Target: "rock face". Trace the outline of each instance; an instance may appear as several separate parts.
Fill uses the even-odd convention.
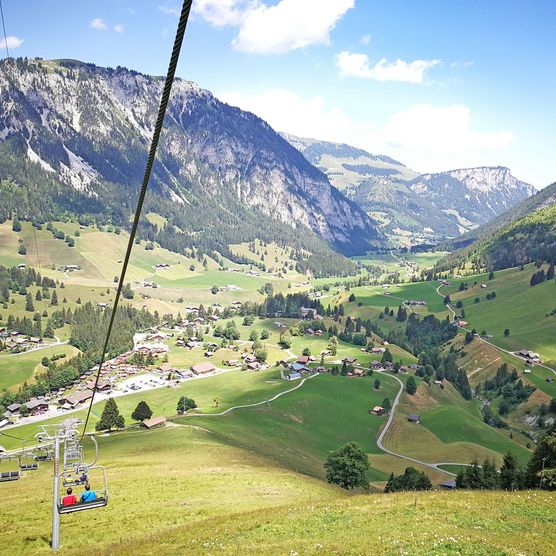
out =
[[[240,220],[248,219],[250,214],[266,217],[302,235],[310,230],[345,254],[361,253],[384,239],[371,218],[353,202],[332,186],[325,175],[258,117],[225,104],[192,82],[176,80],[151,181],[152,192],[187,213],[197,207],[190,221],[203,222],[199,211],[206,211],[205,222],[213,228],[226,219],[227,210]],[[142,175],[164,80],[121,68],[114,70],[74,61],[15,60],[2,62],[0,76],[0,143],[18,144],[43,173],[85,198],[84,211],[88,199],[113,203],[116,198],[126,210],[131,210]],[[208,199],[223,206],[207,209]]]
[[[326,173],[332,184],[354,200],[374,218],[380,222],[385,233],[415,242],[437,241],[449,237],[453,237],[472,229],[507,210],[534,193],[533,187],[515,178],[507,168],[495,167],[485,167],[421,175],[388,156],[371,154],[363,150],[346,145],[296,137],[284,134],[285,138],[305,155],[309,161]]]

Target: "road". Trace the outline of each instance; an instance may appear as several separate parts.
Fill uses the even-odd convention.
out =
[[[478,335],[475,337],[480,341],[493,347],[499,351],[509,355],[523,362],[524,360],[513,352],[505,349],[497,345]],[[556,369],[543,364],[537,364],[533,366],[535,366],[543,368],[552,372],[556,377]],[[438,295],[444,298],[445,296],[439,290],[444,286],[440,285],[435,289]],[[452,314],[455,319],[456,312],[452,309],[450,304],[445,305]],[[463,330],[467,332],[472,332],[468,329],[463,327],[459,327]]]
[[[15,357],[41,350],[54,347],[68,344],[70,340],[62,341],[57,337],[55,335],[54,339],[57,340],[53,343],[45,344],[41,346],[35,347],[25,351],[19,353],[9,354],[4,354],[0,355],[0,357]]]

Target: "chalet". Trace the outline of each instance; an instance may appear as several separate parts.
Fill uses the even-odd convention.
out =
[[[232,359],[228,360],[224,360],[223,363],[224,365],[234,367],[232,366],[237,366],[239,363],[239,361],[235,359]]]
[[[443,381],[441,380],[435,380],[434,383],[436,385],[440,385],[440,387],[443,383]]]
[[[17,265],[17,268],[21,270],[21,269],[25,269],[26,268],[26,264],[25,263],[21,263]]]
[[[97,303],[96,306],[101,309],[104,310],[108,307],[108,304],[106,303]]]
[[[386,349],[381,347],[382,348],[377,347],[373,347],[371,350],[371,353],[374,354],[381,354],[385,353]]]
[[[408,303],[409,306],[423,307],[427,305],[426,301],[418,300],[410,300]]]
[[[256,361],[247,364],[247,369],[251,370],[252,371],[259,371],[261,368],[260,362]]]
[[[71,272],[80,270],[80,265],[70,264],[68,265],[64,265],[61,269],[65,272]]]
[[[391,296],[391,293],[389,292],[384,292],[384,296]]]
[[[546,382],[550,383],[554,382],[555,378],[554,380],[554,377],[547,377],[546,380]]]
[[[305,334],[307,336],[313,336],[315,335],[315,331],[311,328],[307,328],[309,329],[306,329]]]
[[[287,376],[287,380],[296,380],[301,378],[301,374],[298,372],[290,372]]]
[[[256,356],[248,354],[246,354],[245,357],[242,356],[243,360],[244,359],[245,363],[252,363],[256,361],[258,361],[257,360]]]
[[[534,363],[538,363],[542,362],[541,358],[539,354],[525,349],[523,349],[515,353],[516,355]]]
[[[419,424],[420,422],[420,416],[416,414],[410,414],[407,419],[408,419],[408,421],[412,423]]]
[[[384,415],[386,412],[385,408],[381,406],[376,406],[371,410],[368,412],[377,415]]]
[[[457,488],[456,483],[456,481],[452,479],[453,480],[447,480],[440,484],[441,487],[448,490],[453,490]]]
[[[146,420],[141,423],[145,428],[150,429],[151,429],[158,426],[162,426],[166,423],[167,419],[163,416],[158,416],[160,417],[154,417],[150,419]]]
[[[31,416],[42,415],[48,411],[48,404],[45,400],[32,399],[26,404]]]
[[[13,415],[19,412],[21,405],[22,404],[14,403],[6,407],[8,412]]]
[[[104,381],[99,381],[97,385],[96,390],[98,392],[106,392],[110,390],[112,385],[108,382]],[[95,386],[95,381],[93,380],[86,385],[87,389],[94,390]]]
[[[353,370],[352,375],[356,377],[360,377],[364,376],[364,370],[360,369],[354,369],[354,372]]]
[[[68,404],[71,408],[75,408],[79,404],[85,402],[89,400],[93,397],[93,393],[90,389],[85,391],[66,398],[60,398],[59,402],[64,401],[62,405]]]
[[[289,364],[289,368],[292,372],[297,373],[305,372],[309,371],[309,368],[302,364],[297,362],[296,362]]]
[[[383,284],[380,286],[384,289],[388,289],[392,286],[389,284],[385,284],[387,283]]]
[[[527,368],[525,368],[523,372],[525,374],[529,374],[531,373],[531,369]]]
[[[371,363],[371,367],[376,370],[378,369],[382,369],[383,367],[383,365],[381,361],[372,361]]]
[[[209,350],[205,351],[204,356],[207,357],[211,357],[215,354],[213,353],[215,352]]]
[[[207,320],[212,322],[216,322],[220,320],[220,319],[221,318],[216,315],[212,315],[208,317]]]
[[[481,288],[484,289],[486,289],[488,287],[487,284],[481,284]]]
[[[202,362],[191,367],[191,371],[196,375],[200,375],[207,374],[213,372],[217,370],[214,364],[210,362]]]
[[[468,324],[468,322],[460,319],[461,320],[457,320],[455,324],[457,325],[455,326],[462,328],[467,326]]]
[[[315,332],[315,336],[319,337],[323,335],[323,331],[321,330],[316,330]]]

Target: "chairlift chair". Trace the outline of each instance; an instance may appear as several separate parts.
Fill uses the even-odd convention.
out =
[[[108,486],[105,469],[103,466],[95,465],[88,468],[89,472],[96,470],[100,471],[102,476],[103,488],[95,489],[91,491],[95,493],[95,499],[89,502],[81,502],[79,499],[81,495],[76,495],[78,498],[78,502],[75,504],[64,506],[61,498],[58,502],[58,514],[66,514],[71,513],[104,507],[108,504]],[[64,471],[59,476],[63,485],[64,481],[72,473]]]
[[[0,472],[0,482],[5,482],[17,480],[21,479],[21,473],[20,468],[16,470],[12,470],[4,471]],[[4,463],[9,461],[15,459],[19,462],[19,457],[11,455],[7,454],[9,455],[4,455],[0,456],[0,462]]]

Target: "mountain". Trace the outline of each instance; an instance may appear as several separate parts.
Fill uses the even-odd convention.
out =
[[[533,187],[515,178],[507,168],[495,167],[484,167],[421,175],[392,158],[382,155],[375,155],[347,145],[300,138],[283,134],[288,141],[302,152],[309,161],[326,173],[332,183],[366,210],[372,217],[381,222],[383,230],[403,243],[411,242],[415,243],[431,241],[457,236],[470,230],[498,215],[533,193]]]
[[[551,261],[556,260],[556,182],[477,229],[438,247],[455,251],[438,263],[437,270],[446,270],[460,266],[465,262],[472,261],[478,267],[486,267],[490,269],[497,269],[511,267],[538,260]]]
[[[163,214],[170,222],[156,240],[177,251],[187,246],[227,253],[227,244],[258,239],[277,241],[310,252],[331,253],[326,244],[347,255],[366,252],[372,245],[381,244],[383,237],[367,214],[330,184],[327,177],[258,117],[225,104],[192,82],[176,79],[155,164],[146,208]],[[71,60],[20,59],[0,62],[0,169],[4,183],[0,195],[2,217],[6,218],[16,211],[21,217],[46,221],[66,211],[127,226],[145,166],[147,152],[164,80],[119,67],[115,70]],[[22,195],[21,184],[27,183],[30,195]],[[141,232],[146,235],[155,233],[145,224]]]

